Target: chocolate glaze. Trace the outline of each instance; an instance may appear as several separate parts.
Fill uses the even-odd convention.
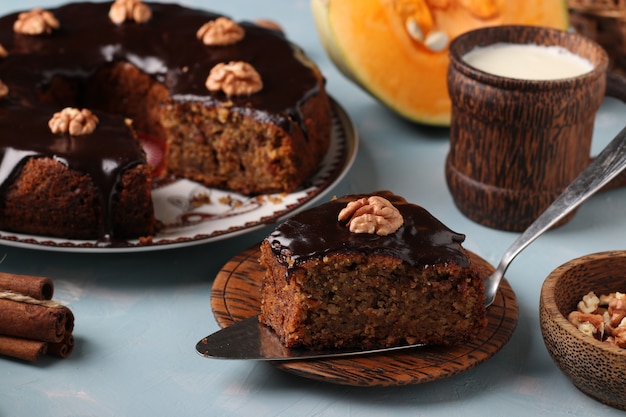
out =
[[[0,43],[9,51],[9,57],[1,64],[0,77],[12,90],[18,88],[20,96],[36,103],[35,86],[46,85],[56,74],[71,77],[87,77],[107,63],[127,61],[166,85],[175,100],[195,100],[213,102],[232,101],[236,110],[254,115],[260,118],[269,118],[278,123],[298,118],[299,112],[296,103],[302,102],[311,95],[319,92],[319,80],[296,56],[297,47],[287,42],[281,33],[246,22],[240,22],[246,34],[241,42],[225,46],[207,46],[197,39],[196,32],[203,24],[220,16],[211,12],[191,9],[173,4],[146,3],[152,8],[152,20],[142,24],[128,22],[118,26],[109,21],[108,14],[111,3],[86,3],[71,3],[51,10],[60,22],[61,28],[48,36],[34,36],[15,34],[12,29],[17,13],[0,18]],[[264,85],[263,90],[250,96],[227,97],[221,92],[209,93],[204,84],[211,69],[219,62],[248,61],[261,75]]]
[[[60,29],[50,35],[34,36],[13,33],[13,25],[18,13],[0,17],[0,42],[10,55],[0,62],[0,78],[10,89],[9,97],[0,101],[0,196],[28,157],[49,157],[57,159],[71,168],[89,174],[103,193],[103,200],[109,201],[122,172],[133,165],[145,162],[143,151],[136,144],[121,119],[98,114],[100,121],[95,133],[86,138],[51,134],[46,123],[58,108],[38,102],[38,90],[51,82],[57,76],[86,79],[106,65],[120,61],[130,62],[168,87],[174,101],[202,101],[211,104],[227,101],[234,103],[231,109],[290,128],[292,120],[301,123],[298,103],[319,92],[319,81],[294,53],[296,47],[286,42],[282,34],[250,23],[241,23],[247,33],[244,39],[235,45],[216,47],[205,46],[196,37],[196,31],[205,23],[220,16],[214,13],[186,8],[172,4],[148,3],[152,10],[152,19],[145,24],[129,23],[114,25],[107,17],[111,2],[103,3],[76,3],[49,9],[60,22]],[[264,83],[264,90],[249,97],[227,97],[222,93],[209,93],[205,86],[205,80],[214,64],[240,59],[251,63],[260,74]]]
[[[372,254],[382,254],[398,257],[411,266],[425,268],[431,265],[440,264],[455,263],[463,267],[469,266],[469,260],[460,246],[466,236],[453,232],[423,208],[417,205],[407,203],[403,198],[387,192],[376,192],[386,198],[402,213],[404,223],[395,233],[385,236],[363,233],[352,233],[345,224],[337,219],[339,212],[350,202],[370,195],[348,195],[331,201],[298,214],[279,225],[266,239],[271,244],[273,252],[281,264],[287,266],[288,275],[296,267],[309,260],[322,257],[333,252]]]
[[[139,143],[127,128],[122,117],[95,112],[100,121],[93,134],[81,136],[72,136],[68,134],[52,135],[47,123],[51,116],[49,112],[42,109],[8,105],[0,105],[0,131],[2,135],[0,141],[0,195],[4,195],[5,190],[19,173],[21,168],[30,157],[50,157],[71,168],[89,175],[100,191],[100,199],[104,212],[104,223],[99,231],[99,241],[111,243],[114,234],[111,226],[109,213],[112,196],[122,173],[138,164],[145,163],[144,153]]]

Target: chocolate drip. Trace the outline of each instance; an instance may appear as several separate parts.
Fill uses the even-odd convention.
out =
[[[351,195],[342,197],[300,213],[282,223],[267,238],[280,262],[288,267],[288,273],[302,263],[315,258],[320,258],[333,252],[372,254],[384,254],[398,257],[411,266],[424,268],[436,264],[453,262],[463,267],[470,265],[468,259],[460,245],[466,237],[449,229],[422,207],[408,203],[400,197],[385,193],[376,193],[390,200],[403,216],[404,224],[395,233],[385,236],[362,233],[351,233],[344,223],[337,221],[337,216],[347,203],[368,195]]]
[[[104,219],[103,229],[99,233],[100,240],[109,244],[113,234],[109,213],[111,201],[122,174],[128,169],[145,162],[144,151],[126,126],[122,117],[118,116],[96,113],[101,121],[93,133],[82,136],[72,136],[68,134],[52,134],[47,124],[52,114],[52,110],[44,107],[36,108],[17,107],[6,105],[0,107],[0,132],[3,132],[0,142],[0,195],[4,195],[7,188],[18,174],[28,158],[50,157],[65,165],[90,176],[99,189]]]

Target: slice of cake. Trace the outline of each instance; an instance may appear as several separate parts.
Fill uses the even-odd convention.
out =
[[[348,195],[298,214],[278,226],[262,243],[260,263],[267,268],[261,291],[261,322],[271,327],[287,347],[324,348],[374,348],[416,343],[451,345],[471,340],[487,326],[483,280],[472,266],[461,244],[465,236],[453,232],[425,210],[387,191],[368,195]]]
[[[151,236],[156,230],[151,193],[151,171],[146,163],[144,151],[130,129],[125,124],[124,117],[68,108],[54,114],[30,108],[7,108],[0,105],[0,155],[2,159],[0,166],[0,229],[30,234],[66,237],[76,239],[98,239],[98,245],[114,245],[126,238]],[[79,126],[79,131],[67,130]]]

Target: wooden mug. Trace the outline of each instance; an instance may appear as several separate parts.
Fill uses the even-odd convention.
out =
[[[459,36],[450,45],[450,63],[447,83],[452,104],[450,148],[445,168],[448,187],[459,210],[470,219],[486,226],[509,231],[523,231],[547,208],[590,162],[591,142],[595,115],[606,94],[626,100],[626,81],[613,75],[607,76],[608,57],[606,53],[598,44],[580,35],[555,29],[531,26],[495,26],[468,32]],[[531,44],[560,46],[590,61],[594,69],[580,76],[553,80],[526,80],[497,76],[474,68],[462,60],[463,55],[478,46],[488,46],[497,43]],[[562,224],[572,219],[573,213],[558,224]]]

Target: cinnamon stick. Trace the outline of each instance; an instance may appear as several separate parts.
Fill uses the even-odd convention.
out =
[[[5,273],[0,272],[0,291],[10,291],[32,297],[39,300],[51,300],[53,295],[54,287],[53,283],[49,278]]]
[[[62,341],[67,334],[72,332],[74,324],[74,316],[68,308],[56,302],[43,300],[35,300],[30,297],[20,297],[14,294],[5,292],[0,294],[0,334],[8,336],[58,343]]]
[[[0,355],[20,359],[31,362],[35,362],[40,356],[45,354],[62,358],[66,358],[72,353],[74,346],[74,338],[72,334],[67,334],[65,338],[60,343],[50,343],[37,340],[33,340],[13,337],[0,335]]]
[[[48,354],[64,358],[70,355],[74,347],[74,338],[72,334],[74,323],[74,316],[70,309],[51,300],[54,288],[52,281],[47,278],[4,273],[0,273],[0,355],[8,356],[32,362],[36,361],[41,354]]]
[[[42,341],[23,339],[0,335],[0,355],[7,356],[31,362],[35,362],[41,354],[46,353],[47,343]]]
[[[67,333],[63,340],[58,343],[48,343],[47,353],[50,355],[56,356],[61,358],[65,358],[69,356],[72,352],[74,347],[74,338],[71,333]]]

